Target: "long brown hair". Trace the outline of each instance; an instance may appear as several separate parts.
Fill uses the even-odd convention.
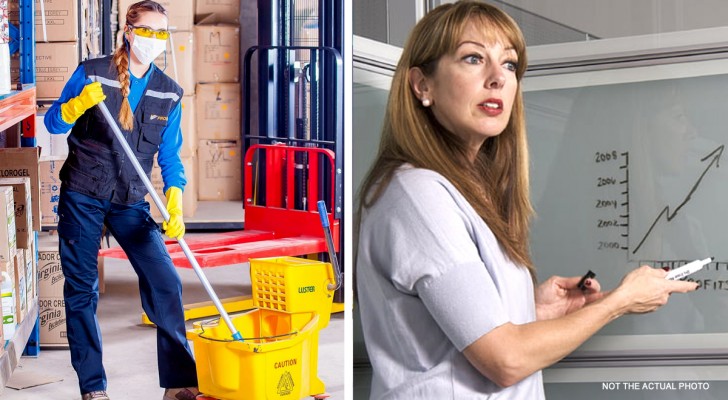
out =
[[[535,280],[535,274],[528,247],[529,225],[533,211],[529,197],[528,158],[523,100],[520,85],[527,64],[524,38],[516,23],[506,14],[493,6],[477,1],[461,1],[440,6],[430,12],[415,26],[406,43],[394,74],[386,111],[378,154],[359,191],[355,230],[358,234],[362,209],[370,207],[379,199],[398,168],[405,163],[438,172],[445,177],[458,189],[493,232],[507,256],[514,262],[527,268]],[[465,143],[457,136],[445,130],[427,108],[421,106],[410,85],[409,75],[411,67],[419,67],[427,77],[433,74],[441,57],[454,52],[468,23],[477,23],[495,40],[507,41],[516,50],[518,57],[517,79],[519,83],[512,112],[507,127],[500,135],[487,139],[480,149],[474,162],[470,162]]]
[[[116,50],[113,57],[113,63],[116,68],[121,88],[120,88],[123,98],[122,104],[119,113],[118,118],[122,128],[130,131],[133,127],[133,113],[128,98],[130,92],[129,59],[129,50],[127,41],[125,37],[121,44]],[[143,13],[148,12],[156,12],[167,16],[167,12],[165,8],[157,2],[149,0],[145,0],[133,4],[129,6],[126,16],[126,25],[135,25],[138,21]]]

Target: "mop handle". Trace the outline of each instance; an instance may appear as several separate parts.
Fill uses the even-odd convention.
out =
[[[107,122],[111,127],[115,135],[145,186],[163,217],[165,221],[169,222],[170,216],[164,204],[161,200],[146,174],[128,144],[123,134],[103,101],[101,101],[98,105]],[[233,324],[215,292],[197,262],[188,246],[181,236],[176,239],[193,268],[198,277],[218,311],[230,330],[235,340],[242,340],[242,337]]]
[[[330,290],[336,290],[340,288],[341,284],[341,273],[336,254],[334,248],[333,239],[329,223],[325,201],[321,200],[317,202],[317,205],[319,214],[324,231],[330,260],[335,269],[335,281],[333,285],[329,283],[328,288]]]

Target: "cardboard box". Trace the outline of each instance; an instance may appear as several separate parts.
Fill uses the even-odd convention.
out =
[[[36,131],[35,135],[37,147],[41,148],[41,157],[48,156],[53,156],[64,157],[68,155],[68,137],[70,134],[70,129],[67,133],[59,134],[51,134],[45,127],[44,120],[47,109],[41,109],[36,114]]]
[[[181,101],[182,112],[180,126],[183,137],[183,142],[180,154],[181,157],[196,157],[197,151],[198,141],[196,121],[196,96],[184,96]]]
[[[0,186],[9,186],[13,188],[13,196],[15,211],[16,243],[17,248],[22,249],[28,248],[34,237],[32,226],[32,206],[30,182],[30,178],[0,178]]]
[[[16,250],[17,235],[15,221],[15,210],[13,197],[13,188],[10,186],[0,186],[0,261],[13,263]]]
[[[227,200],[242,200],[241,146],[239,141],[223,140],[200,140],[198,148],[199,163],[197,172],[199,177],[198,188],[198,199],[218,201]]]
[[[188,182],[183,192],[183,217],[190,217],[194,215],[196,211],[198,203],[197,194],[197,163],[195,157],[183,157],[182,161],[184,168],[186,177]],[[163,191],[164,183],[162,179],[161,170],[158,164],[155,156],[154,164],[151,175],[151,182],[161,200],[166,204],[166,197]],[[147,195],[146,200],[150,203],[151,215],[156,218],[161,218],[161,214],[151,198],[151,195]]]
[[[65,280],[61,266],[57,237],[46,236],[38,245],[38,259],[37,270],[38,292],[39,298],[44,298],[63,297],[63,288]]]
[[[44,14],[45,18],[41,14],[40,0],[35,0],[35,30],[36,42],[53,42],[76,41],[79,37],[79,18],[78,0],[43,0]],[[17,25],[19,21],[18,0],[8,0],[10,21]],[[46,29],[47,37],[43,37],[43,26],[44,20]]]
[[[239,26],[222,24],[218,25],[195,25],[194,29],[195,37],[195,72],[198,82],[229,82],[233,83],[239,81],[239,53],[240,49]]]
[[[240,84],[232,83],[211,83],[209,84],[198,84],[196,89],[197,135],[199,139],[232,140],[240,140],[241,134],[241,101]]]
[[[240,10],[240,0],[196,0],[195,15],[195,22],[199,24],[222,23],[229,23],[238,24],[239,22]]]
[[[41,157],[39,164],[41,185],[40,195],[41,199],[42,225],[47,226],[56,226],[58,223],[58,206],[61,184],[59,174],[66,157]]]
[[[194,33],[190,31],[173,32],[167,43],[167,50],[154,60],[155,64],[182,87],[185,95],[193,95],[195,90],[195,82],[194,67],[195,63],[194,54]]]
[[[194,19],[193,10],[194,12],[194,0],[155,0],[166,9],[168,18],[168,26],[170,30],[179,31],[190,31],[193,29]],[[118,0],[119,8],[119,28],[121,29],[126,23],[126,14],[130,5],[140,0]]]
[[[58,297],[45,297],[39,298],[39,311],[40,341],[40,345],[68,345],[67,334],[64,296]]]
[[[32,211],[33,231],[41,231],[41,225],[40,190],[39,167],[40,149],[36,147],[26,147],[24,148],[10,148],[0,149],[0,178],[7,178],[26,177],[30,178],[31,187]]]
[[[62,43],[36,43],[36,94],[38,99],[55,99],[59,98],[63,88],[72,74],[78,66],[79,62],[78,44],[75,42],[66,42]]]
[[[20,251],[21,252],[16,252],[14,264],[15,264],[15,272],[14,277],[16,308],[16,324],[20,324],[25,319],[28,310],[27,305],[27,293],[26,276],[24,256],[24,252]]]

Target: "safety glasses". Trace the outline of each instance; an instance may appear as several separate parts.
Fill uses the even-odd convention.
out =
[[[134,34],[143,37],[150,38],[154,38],[162,40],[167,40],[170,36],[170,31],[166,30],[154,30],[148,27],[128,25],[131,29]]]

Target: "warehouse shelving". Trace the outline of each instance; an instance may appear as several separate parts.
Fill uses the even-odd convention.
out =
[[[1,394],[9,378],[19,362],[21,355],[37,355],[39,350],[39,343],[38,318],[39,314],[38,299],[36,294],[24,320],[17,326],[15,334],[12,338],[6,338],[7,342],[0,357],[0,394]],[[0,96],[0,131],[13,127],[20,123],[23,125],[23,132],[33,133],[35,117],[35,86],[31,84],[22,89]],[[14,145],[19,145],[16,140]]]
[[[15,146],[34,144],[35,132],[36,97],[35,76],[35,47],[34,0],[19,0],[20,22],[19,37],[14,39],[18,41],[10,48],[17,48],[20,53],[21,62],[20,77],[21,87],[7,94],[0,95],[0,132],[21,124],[22,139],[13,137],[8,143]],[[38,328],[39,314],[37,291],[26,316],[17,327],[15,334],[12,338],[5,338],[7,342],[5,350],[0,356],[0,395],[4,389],[7,382],[19,362],[21,355],[37,355],[39,351],[39,332]]]
[[[21,357],[27,349],[29,339],[38,332],[36,328],[39,311],[38,298],[36,296],[26,318],[17,326],[14,337],[8,341],[4,352],[0,357],[0,394],[2,394],[6,384],[19,362]],[[34,344],[37,346],[37,339]]]
[[[9,93],[0,95],[0,131],[3,131],[27,120],[34,119],[36,107],[35,85],[26,85],[22,90],[16,90]]]

